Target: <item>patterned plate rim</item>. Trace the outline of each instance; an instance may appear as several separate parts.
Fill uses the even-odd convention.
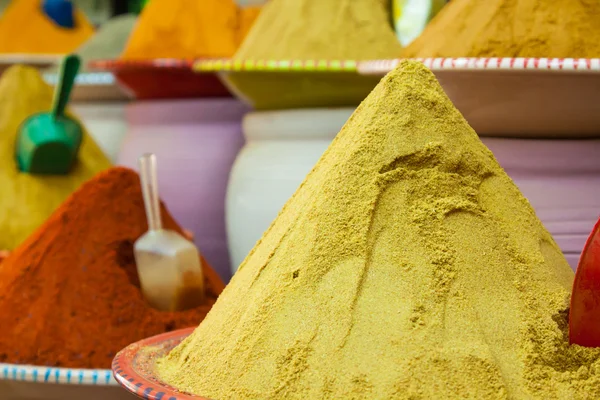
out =
[[[196,72],[298,72],[332,72],[357,73],[359,62],[355,60],[244,60],[222,59],[214,59],[210,60],[196,60],[193,67]]]
[[[244,60],[222,59],[165,59],[148,60],[95,60],[88,63],[90,67],[97,70],[110,71],[157,68],[184,69],[192,68],[197,72],[203,73],[218,72],[300,72],[357,73],[369,75],[385,74],[396,67],[403,59],[390,59],[359,61],[353,60]],[[422,62],[433,71],[448,70],[491,70],[575,72],[600,73],[600,58],[585,59],[561,58],[462,58],[417,58],[411,59]]]
[[[447,70],[498,70],[521,71],[543,71],[566,72],[575,72],[600,73],[600,58],[586,59],[562,58],[415,58],[413,59],[422,62],[429,68],[434,71]],[[358,71],[362,74],[384,74],[395,68],[404,59],[390,59],[388,60],[379,60],[363,61],[358,64]]]
[[[167,344],[165,347],[169,348],[179,343],[194,331],[195,327],[178,330],[154,336],[129,345],[118,353],[113,360],[112,367],[114,377],[119,384],[126,390],[144,399],[151,400],[209,400],[204,397],[182,393],[175,389],[161,382],[150,372],[141,372],[136,366],[136,358],[147,350]],[[150,356],[149,360],[153,362],[156,356]]]
[[[93,60],[88,62],[87,66],[92,69],[100,71],[114,71],[144,69],[154,69],[158,68],[165,69],[191,69],[194,62],[194,59],[173,59],[166,58],[162,59],[142,60]]]
[[[15,64],[52,64],[60,62],[64,56],[59,54],[38,54],[16,53],[5,53],[0,55],[0,65]]]
[[[239,60],[225,59],[197,60],[192,67],[198,72],[358,72],[362,74],[379,74],[386,73],[395,68],[403,59],[392,59],[372,60],[362,61],[348,60],[344,61],[308,60]],[[429,69],[436,70],[526,70],[549,71],[591,72],[600,72],[600,58],[588,59],[558,58],[413,58],[412,60],[423,62]]]
[[[77,74],[75,81],[76,85],[87,86],[108,86],[115,85],[116,81],[114,75],[109,72],[85,72]],[[43,78],[46,83],[51,85],[55,85],[58,80],[58,73],[43,73]]]
[[[17,381],[37,383],[44,383],[74,385],[114,386],[118,384],[112,376],[112,371],[108,369],[84,369],[68,368],[48,367],[32,365],[27,365],[0,363],[0,380]]]

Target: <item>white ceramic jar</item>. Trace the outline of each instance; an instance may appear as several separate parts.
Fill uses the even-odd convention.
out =
[[[89,133],[113,164],[117,159],[121,145],[123,139],[127,129],[125,110],[126,102],[84,102],[80,103],[74,103],[70,106],[74,113],[81,121]]]
[[[247,143],[238,156],[232,170],[228,188],[226,209],[227,234],[232,265],[234,272],[317,161],[353,111],[349,108],[338,109],[317,109],[253,112],[246,115],[242,126]],[[482,138],[534,207],[539,216],[561,247],[571,266],[575,268],[585,241],[600,213],[600,140],[568,141]]]
[[[334,108],[330,109],[315,109],[253,112],[246,115],[243,121],[243,132],[247,143],[238,155],[231,173],[227,194],[226,211],[227,234],[232,268],[234,272],[288,199],[292,196],[296,189],[339,131],[341,127],[353,112],[353,108]]]

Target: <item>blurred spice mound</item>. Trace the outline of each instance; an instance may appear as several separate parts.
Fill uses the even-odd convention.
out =
[[[523,57],[556,58],[593,58],[600,57],[600,1],[596,0],[452,0],[430,23],[419,38],[404,49],[403,57]]]
[[[42,224],[59,205],[83,183],[98,173],[110,167],[110,161],[88,133],[84,131],[83,140],[75,167],[66,175],[36,175],[20,172],[15,159],[15,142],[20,125],[31,115],[50,110],[53,96],[53,89],[43,81],[39,72],[34,68],[16,65],[6,70],[0,79],[0,185],[1,189],[0,202],[0,250],[11,250],[20,244],[37,228]],[[70,117],[76,118],[67,110]]]

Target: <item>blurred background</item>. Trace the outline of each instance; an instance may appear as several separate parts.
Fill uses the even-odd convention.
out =
[[[99,25],[105,22],[112,17],[118,15],[128,13],[138,13],[142,7],[148,0],[74,0],[73,3],[77,5],[86,15],[94,25]],[[264,4],[267,0],[237,0],[236,2],[240,5],[244,6],[249,5],[257,5]],[[12,0],[0,0],[0,15],[11,1]]]

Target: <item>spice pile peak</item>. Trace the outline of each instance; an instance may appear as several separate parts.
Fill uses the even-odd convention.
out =
[[[137,15],[131,14],[123,14],[112,18],[103,24],[92,38],[88,40],[75,51],[82,59],[81,71],[88,71],[88,62],[95,60],[103,60],[118,59],[126,45],[132,30],[133,30],[137,21]],[[59,69],[59,63],[47,69],[48,73],[58,73]]]
[[[238,59],[257,60],[359,60],[399,57],[402,48],[392,28],[389,0],[269,0],[234,57]]]
[[[74,15],[74,28],[64,28],[58,25],[43,12],[42,0],[12,0],[0,17],[0,53],[18,53],[27,54],[31,53],[42,54],[62,54],[72,52],[94,34],[94,28],[81,10],[76,9]]]
[[[108,368],[117,351],[138,340],[165,332],[195,325],[204,317],[223,288],[223,283],[203,259],[202,265],[205,278],[206,296],[205,303],[196,308],[182,312],[160,312],[150,307],[143,298],[135,265],[133,248],[134,242],[148,230],[138,174],[133,170],[117,167],[103,172],[86,182],[59,207],[42,226],[0,264],[0,325],[4,328],[0,339],[0,362],[82,368]],[[164,227],[182,234],[181,229],[162,204],[161,211]]]
[[[42,112],[48,112],[52,107],[53,89],[45,83],[37,69],[19,65],[15,65],[5,70],[0,79],[0,186],[2,190],[0,201],[0,250],[12,250],[40,226],[61,203],[84,182],[91,178],[97,173],[110,167],[110,162],[106,156],[85,129],[82,143],[75,166],[68,175],[34,175],[20,172],[15,157],[15,142],[20,125],[30,116]],[[71,113],[67,108],[69,116],[76,119]]]
[[[162,380],[183,391],[219,399],[258,398],[454,398],[561,398],[566,393],[577,398],[593,398],[600,384],[600,350],[568,346],[566,307],[574,275],[555,242],[537,218],[531,206],[445,94],[431,72],[420,63],[406,61],[385,77],[361,104],[242,265],[205,320],[193,334],[157,364]]]
[[[567,58],[600,58],[600,1],[544,0],[453,0],[441,10],[416,40],[404,50],[403,57],[528,57]]]
[[[203,58],[218,58],[231,57],[237,49],[252,24],[259,13],[260,7],[239,8],[233,0],[196,0],[191,2],[186,0],[154,0],[145,6],[121,56],[124,59],[178,58],[184,59]]]

